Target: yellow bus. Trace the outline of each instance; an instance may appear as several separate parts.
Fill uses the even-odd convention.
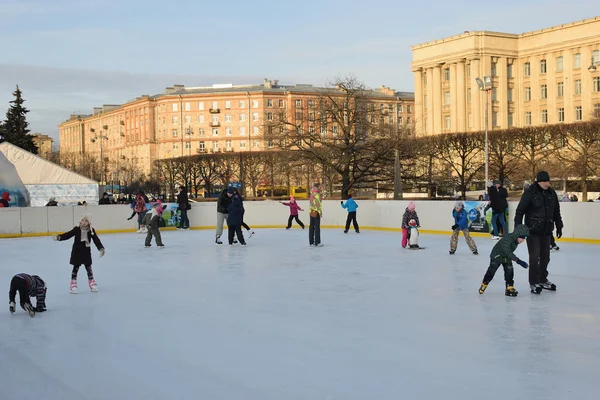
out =
[[[257,187],[257,196],[262,197],[282,197],[293,196],[297,199],[308,199],[308,189],[304,186],[290,186],[290,192],[289,194],[287,186],[266,186],[261,186]],[[275,193],[270,193],[273,191]]]

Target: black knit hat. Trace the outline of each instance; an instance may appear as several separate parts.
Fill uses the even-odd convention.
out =
[[[550,177],[548,172],[546,171],[539,171],[536,176],[536,182],[548,182],[550,181]]]

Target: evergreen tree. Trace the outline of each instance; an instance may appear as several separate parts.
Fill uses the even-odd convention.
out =
[[[15,92],[13,92],[14,100],[10,101],[10,106],[6,114],[6,119],[0,128],[0,135],[2,139],[32,153],[37,154],[37,147],[33,141],[33,136],[29,134],[30,130],[28,127],[29,125],[26,119],[26,114],[30,111],[23,106],[25,101],[22,97],[22,93],[17,85]]]

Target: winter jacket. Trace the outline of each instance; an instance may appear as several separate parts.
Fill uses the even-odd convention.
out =
[[[356,212],[358,207],[358,205],[354,200],[353,198],[349,198],[348,200],[347,198],[346,204],[342,203],[342,207],[348,210],[348,212]]]
[[[228,207],[228,211],[227,222],[228,226],[239,226],[242,224],[244,211],[243,203],[241,198],[239,194],[235,194],[231,197],[231,201]]]
[[[299,213],[300,207],[297,203],[297,202],[292,203],[290,202],[283,202],[282,204],[286,206],[289,206],[290,210],[290,215],[295,216],[297,216]]]
[[[159,230],[161,217],[161,213],[162,207],[157,208],[153,207],[153,209],[145,215],[142,224],[148,226],[152,229]]]
[[[9,198],[10,200],[9,194],[8,192],[4,192],[3,191],[2,196],[0,199],[0,207],[9,207]]]
[[[135,202],[135,206],[134,208],[135,212],[141,213],[142,212],[147,211],[147,207],[146,204],[148,200],[144,195],[140,194],[139,193],[136,197]]]
[[[537,182],[530,186],[528,190],[524,192],[519,203],[515,215],[514,222],[515,228],[523,223],[523,216],[525,225],[529,227],[531,234],[547,236],[552,235],[555,223],[557,229],[563,229],[563,223],[560,211],[560,205],[556,192],[551,187],[544,191]]]
[[[319,217],[322,216],[322,209],[321,194],[317,191],[313,191],[313,192],[310,197],[310,204],[309,211],[311,212],[315,211],[319,213]]]
[[[468,222],[467,213],[463,206],[463,208],[459,211],[458,212],[454,209],[453,208],[452,214],[454,218],[455,224],[458,225],[458,229],[460,230],[464,230],[468,229]]]
[[[177,196],[178,209],[181,210],[187,210],[188,208],[187,209],[189,202],[188,196],[187,189],[184,187],[180,193]]]
[[[528,227],[524,225],[518,225],[513,232],[506,235],[496,243],[492,250],[490,257],[492,261],[509,262],[519,260],[514,253],[519,244],[517,239],[521,236],[529,236],[530,231]]]
[[[491,201],[491,207],[494,213],[504,213],[508,205],[507,199],[508,197],[508,193],[505,187],[496,188],[494,185],[488,189],[489,200]]]
[[[417,226],[420,226],[420,223],[416,210],[409,210],[407,206],[403,215],[401,228],[402,227],[403,228],[410,229],[409,222],[413,218],[416,222]]]
[[[81,241],[81,228],[77,226],[65,233],[58,235],[58,240],[62,241],[74,238],[70,260],[71,265],[92,265],[91,251],[90,248],[85,241]],[[88,242],[89,243],[93,242],[99,251],[104,248],[94,229],[91,227],[87,234]]]
[[[217,201],[217,212],[227,214],[228,212],[229,205],[231,201],[231,199],[227,194],[227,189],[223,189]]]
[[[46,309],[45,301],[46,293],[47,289],[45,283],[39,276],[21,273],[14,276],[24,280],[28,289],[28,293],[29,297],[36,297],[36,309]],[[23,303],[25,299],[20,299],[21,303]]]

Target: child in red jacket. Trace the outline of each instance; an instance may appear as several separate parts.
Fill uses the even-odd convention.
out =
[[[288,202],[279,202],[285,206],[289,206],[290,210],[290,215],[288,219],[288,223],[286,229],[290,229],[292,225],[292,220],[295,219],[298,224],[303,228],[301,229],[305,229],[305,225],[299,219],[298,215],[298,211],[304,211],[296,202],[294,197],[290,195],[290,201]]]

